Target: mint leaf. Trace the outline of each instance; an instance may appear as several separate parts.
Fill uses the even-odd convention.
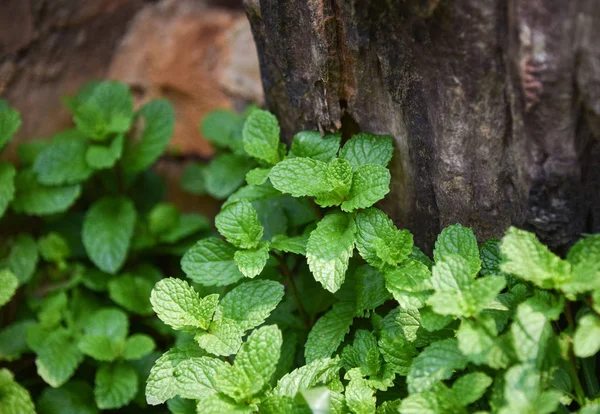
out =
[[[191,213],[187,214],[180,214],[179,219],[175,227],[171,228],[167,232],[160,235],[159,240],[165,243],[175,243],[200,231],[210,229],[210,224],[207,217],[199,214]]]
[[[254,409],[247,405],[239,405],[233,400],[221,394],[213,394],[203,399],[199,404],[200,407],[203,414],[220,414],[224,413],[239,414],[245,414],[254,412]]]
[[[283,252],[292,253],[305,256],[309,235],[309,233],[306,233],[299,236],[289,237],[285,235],[278,235],[273,238],[270,246],[271,250],[275,249]]]
[[[260,274],[265,266],[269,257],[270,242],[261,242],[256,248],[248,250],[240,250],[235,252],[234,259],[241,273],[248,278],[254,278]]]
[[[226,356],[234,354],[238,351],[242,343],[242,337],[244,332],[237,322],[231,319],[226,318],[216,319],[211,324],[207,333],[201,331],[196,334],[195,339],[200,347],[212,354]]]
[[[432,307],[435,312],[444,315],[467,316],[473,316],[484,310],[506,285],[505,278],[494,276],[488,276],[476,279],[472,279],[472,268],[469,262],[461,256],[450,254],[439,260],[433,268],[431,283],[436,292],[426,301]]]
[[[224,148],[231,147],[232,143],[232,135],[234,127],[240,122],[241,117],[233,111],[224,109],[222,110],[214,110],[207,114],[202,120],[200,127],[200,131],[202,135],[216,146]]]
[[[68,332],[64,328],[60,328],[46,335],[35,350],[37,354],[36,363],[38,375],[48,384],[56,388],[68,381],[83,360],[83,356],[76,346]]]
[[[501,243],[501,252],[505,256],[505,260],[501,265],[501,270],[505,272],[513,274],[525,280],[529,281],[542,288],[549,289],[556,287],[568,279],[571,272],[571,267],[569,263],[561,259],[550,251],[546,246],[539,242],[534,234],[512,227],[507,230],[507,231]]]
[[[481,372],[474,372],[465,375],[457,379],[452,386],[452,392],[457,402],[462,406],[466,406],[473,403],[481,398],[487,389],[493,382],[492,378]]]
[[[10,270],[6,269],[0,269],[0,307],[1,307],[8,303],[17,290],[19,284],[19,280],[17,278]]]
[[[430,390],[437,381],[444,380],[451,378],[455,370],[461,370],[465,368],[468,362],[459,349],[456,339],[445,339],[433,343],[423,350],[414,360],[407,378],[409,392],[416,393]]]
[[[216,358],[208,357],[195,357],[183,361],[177,365],[174,371],[174,376],[177,382],[177,392],[181,397],[186,398],[200,400],[217,393],[217,379],[218,373],[226,370],[231,366],[227,363]]]
[[[158,282],[152,291],[150,301],[154,310],[162,321],[171,326],[177,330],[186,330],[192,332],[196,331],[198,328],[206,330],[208,329],[214,313],[217,307],[219,298],[217,294],[209,295],[202,299],[197,292],[183,280],[172,278],[167,278]]]
[[[355,312],[354,304],[349,302],[340,302],[332,306],[334,307],[324,315],[316,322],[308,336],[307,343],[306,341],[304,354],[307,363],[324,358],[330,357],[337,349],[350,329],[354,318]]]
[[[6,261],[7,266],[15,275],[18,278],[21,285],[29,281],[35,272],[39,258],[38,254],[37,245],[35,241],[31,235],[24,233],[20,233],[12,240],[10,252]]]
[[[64,238],[57,233],[51,232],[38,239],[38,250],[43,259],[46,261],[54,263],[60,263],[69,257],[71,253],[68,243]]]
[[[340,158],[336,158],[328,163],[326,172],[328,188],[326,192],[317,194],[316,203],[323,207],[338,205],[344,201],[349,194],[351,186],[353,183],[353,172],[352,167],[348,161]]]
[[[344,347],[342,354],[342,363],[347,370],[354,368],[359,368],[362,376],[373,376],[377,374],[381,367],[381,359],[377,344],[377,340],[372,332],[361,329],[356,331],[353,345]]]
[[[277,282],[266,280],[257,280],[241,284],[233,289],[224,296],[219,305],[215,319],[222,317],[236,321],[240,328],[244,331],[251,329],[262,324],[283,298],[284,294],[284,286]]]
[[[92,388],[85,382],[78,380],[74,380],[57,389],[46,387],[42,392],[37,402],[38,410],[40,414],[97,414],[98,410],[95,404]]]
[[[340,146],[341,138],[341,134],[328,134],[323,137],[322,138],[320,133],[315,131],[303,131],[296,134],[293,139],[290,151],[290,157],[295,157],[310,158],[324,162],[328,162],[335,158]]]
[[[187,277],[200,284],[210,286],[222,286],[231,284],[236,282],[243,277],[234,260],[234,256],[236,249],[222,240],[215,238],[208,238],[199,241],[186,252],[181,261],[181,266]]]
[[[391,292],[395,300],[404,308],[421,308],[425,306],[427,298],[431,295],[433,288],[431,280],[431,273],[427,267],[421,263],[413,260],[408,260],[395,270],[385,274],[385,285],[389,292]]]
[[[202,195],[206,194],[206,180],[205,176],[206,172],[206,169],[205,165],[198,163],[194,163],[188,165],[184,170],[181,177],[180,184],[181,188],[185,191],[191,194],[198,195]]]
[[[126,86],[122,83],[111,81],[105,81],[98,83],[79,93],[78,95],[72,102],[71,108],[74,113],[74,121],[79,131],[90,138],[96,140],[105,140],[110,133],[125,133],[130,129],[133,118],[133,99]]]
[[[210,195],[218,199],[222,199],[227,197],[231,194],[243,184],[247,173],[253,167],[254,163],[246,157],[233,154],[224,153],[219,155],[211,161],[204,173],[206,192]]]
[[[340,156],[348,160],[355,169],[363,165],[370,164],[378,164],[385,168],[391,159],[393,151],[393,141],[391,136],[387,135],[378,135],[366,133],[360,133],[355,135],[346,143],[340,152]]]
[[[30,395],[28,391],[14,380],[13,374],[7,368],[0,368],[0,406],[3,414],[36,414],[35,408]],[[0,128],[2,127],[2,110],[1,106],[3,101],[0,99]],[[0,134],[3,131],[0,129]]]
[[[83,354],[91,357],[99,361],[113,361],[120,355],[120,347],[122,344],[113,343],[110,338],[103,336],[84,335],[78,343],[78,348]]]
[[[274,187],[281,192],[290,194],[294,197],[315,196],[329,192],[331,188],[327,178],[328,164],[324,162],[308,158],[289,158],[279,163],[273,167],[269,175],[270,180]]]
[[[553,413],[557,408],[562,394],[556,390],[544,391],[541,377],[541,373],[536,370],[533,366],[526,364],[512,366],[505,374],[504,389],[504,399],[507,404],[499,410],[499,413],[505,414],[527,412],[533,412],[543,414]]]
[[[151,292],[154,286],[153,282],[144,276],[127,273],[112,278],[108,282],[108,289],[109,297],[116,303],[130,312],[145,316],[152,315],[153,311],[149,300]]]
[[[135,334],[127,338],[124,347],[122,357],[126,360],[134,360],[139,359],[147,355],[152,352],[155,348],[155,344],[154,340],[150,336],[143,334]]]
[[[356,224],[351,216],[341,213],[336,212],[326,216],[318,223],[317,227],[310,235],[307,245],[307,261],[310,269],[315,279],[322,284],[324,288],[331,292],[336,292],[342,285],[345,279],[345,274],[348,267],[349,260],[353,253],[355,240]]]
[[[273,391],[273,395],[291,397],[295,397],[298,392],[312,388],[319,384],[327,383],[337,376],[339,371],[338,358],[326,358],[316,360],[311,363],[298,368],[282,377],[278,382]]]
[[[84,334],[92,336],[104,336],[110,339],[114,342],[124,340],[127,335],[129,328],[128,318],[126,313],[116,308],[104,308],[95,312],[84,328]]]
[[[132,145],[127,147],[123,159],[123,164],[126,171],[131,172],[139,172],[151,166],[159,157],[164,151],[174,131],[175,119],[175,114],[172,105],[167,101],[163,99],[159,99],[148,102],[140,108],[136,116],[144,119],[144,128],[140,138]]]
[[[554,335],[552,327],[543,306],[538,299],[534,297],[529,299],[518,306],[511,328],[516,354],[520,361],[529,362],[542,362],[546,356],[546,352],[551,339]]]
[[[225,370],[217,371],[217,385],[219,389],[230,397],[240,402],[258,393],[268,383],[276,368],[279,359],[282,342],[282,333],[276,325],[270,325],[258,329],[252,332],[237,354],[234,365]]]
[[[384,276],[378,271],[372,267],[367,265],[365,265],[358,268],[355,272],[356,283],[354,287],[356,298],[356,309],[357,313],[368,310],[372,310],[383,304],[387,300],[392,297],[386,288]]]
[[[0,151],[11,140],[18,129],[22,123],[20,113],[16,110],[11,107],[6,101],[0,98]]]
[[[15,191],[15,186],[14,182],[16,174],[16,169],[10,164],[4,163],[0,163],[0,219],[3,216],[10,203],[14,199]]]
[[[457,332],[457,337],[460,349],[467,358],[472,362],[478,365],[484,364],[496,369],[505,368],[511,360],[505,351],[506,344],[502,342],[502,338],[499,338],[495,322],[492,318],[481,318],[481,315],[477,321],[464,320],[461,324]]]
[[[88,147],[85,156],[85,160],[90,167],[97,170],[102,169],[112,168],[121,157],[123,152],[124,138],[124,134],[118,134],[112,141],[109,146],[99,145],[92,145]]]
[[[30,215],[47,215],[61,213],[67,210],[79,197],[81,193],[81,185],[46,186],[37,182],[34,171],[26,169],[18,172],[15,181],[16,193],[11,207],[16,211]]]
[[[136,213],[134,205],[129,199],[122,197],[104,197],[93,204],[88,211],[84,220],[82,232],[83,243],[90,260],[101,270],[108,273],[114,274],[124,265],[130,245],[136,219]]]
[[[133,400],[138,388],[138,378],[134,368],[124,363],[106,364],[100,366],[96,373],[94,393],[96,402],[99,408],[103,410],[108,409],[116,409],[124,406]]]
[[[358,167],[355,171],[352,180],[352,184],[347,201],[342,202],[341,210],[349,212],[359,209],[370,207],[378,201],[384,198],[389,191],[391,176],[389,170],[385,167],[375,164],[368,164]]]
[[[34,324],[34,320],[24,320],[15,322],[3,328],[0,332],[0,361],[11,361],[19,359],[23,353],[29,350],[26,340],[26,334],[28,327]]]
[[[172,348],[162,355],[156,362],[152,368],[147,380],[146,391],[146,400],[149,405],[155,405],[164,403],[167,400],[176,396],[178,392],[178,384],[174,374],[175,369],[181,362],[198,357],[202,357],[205,353],[194,343],[189,343]]]
[[[443,412],[438,399],[439,399],[437,394],[433,392],[422,392],[424,393],[412,394],[406,398],[402,399],[399,411],[402,414],[437,414]]]
[[[280,161],[279,142],[280,129],[276,117],[268,111],[260,110],[254,110],[248,117],[243,128],[243,143],[245,151],[252,156],[271,165],[276,164]]]
[[[21,163],[19,164],[23,167],[31,167],[35,161],[38,155],[49,145],[50,145],[50,141],[41,139],[37,139],[29,141],[18,143],[17,152]]]
[[[480,256],[482,261],[480,274],[484,275],[503,275],[500,266],[502,259],[500,249],[500,240],[496,239],[490,239],[483,244],[480,249]]]
[[[481,268],[481,260],[479,256],[479,251],[476,238],[472,230],[456,223],[455,225],[449,226],[442,230],[436,241],[434,251],[434,258],[436,262],[443,259],[446,255],[455,254],[461,256],[467,261],[473,275],[477,274]]]
[[[353,373],[351,369],[346,375],[351,377],[345,391],[345,400],[347,405],[351,412],[359,414],[360,413],[373,413],[376,409],[376,399],[373,390],[368,386],[368,382],[360,376],[360,374]]]
[[[562,290],[567,293],[580,293],[600,289],[600,235],[594,235],[585,237],[576,243],[570,250],[567,256],[567,261],[571,264],[572,272],[572,279],[561,286]]]
[[[164,233],[176,227],[180,219],[180,213],[178,209],[175,205],[168,203],[159,203],[152,208],[148,215],[148,223],[149,229],[152,234],[159,235]]]
[[[36,159],[33,165],[33,170],[37,175],[38,182],[45,185],[52,185],[75,184],[86,180],[93,173],[93,169],[86,163],[86,153],[88,144],[84,136],[75,131],[75,133],[67,132],[55,137],[51,143],[42,151]]]
[[[573,340],[574,352],[576,356],[583,358],[591,357],[600,351],[600,318],[593,314],[586,314],[578,320],[577,327]]]
[[[257,213],[250,202],[246,200],[241,200],[224,208],[215,218],[215,224],[220,234],[224,236],[228,242],[239,248],[246,249],[251,249],[257,246],[263,234],[263,228],[259,222]]]
[[[255,168],[251,170],[246,174],[246,182],[251,185],[261,185],[265,183],[268,179],[271,169],[263,168]]]
[[[413,359],[418,353],[416,349],[405,337],[401,332],[383,331],[380,336],[378,344],[382,355],[389,369],[398,374],[404,376],[408,375]]]
[[[405,260],[411,252],[413,245],[413,238],[411,233],[406,230],[399,231],[388,216],[380,210],[376,208],[371,208],[361,211],[356,217],[356,242],[357,248],[362,257],[371,265],[379,269],[386,269],[395,266]]]

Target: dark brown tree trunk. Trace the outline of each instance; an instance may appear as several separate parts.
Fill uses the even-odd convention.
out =
[[[430,250],[439,228],[457,222],[473,227],[480,238],[499,237],[510,223],[533,230],[555,249],[568,244],[583,232],[600,232],[600,144],[595,138],[600,137],[600,5],[594,0],[246,0],[246,9],[257,44],[267,105],[280,119],[286,140],[301,129],[341,130],[348,134],[358,130],[394,135],[397,149],[393,162],[393,190],[382,207],[393,216],[398,225],[411,229],[421,245]]]

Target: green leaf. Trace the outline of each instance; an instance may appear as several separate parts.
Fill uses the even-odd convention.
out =
[[[97,140],[104,140],[112,133],[125,133],[130,129],[133,118],[133,99],[127,88],[124,84],[113,81],[100,82],[81,92],[72,102],[71,108],[74,113],[74,121],[79,131],[90,138]]]
[[[101,270],[108,273],[114,274],[122,267],[125,262],[130,245],[136,219],[136,213],[134,205],[129,199],[122,197],[104,197],[94,203],[87,212],[83,223],[82,238],[86,251],[92,262]]]
[[[270,380],[276,368],[280,356],[282,341],[282,333],[276,325],[262,327],[252,332],[237,354],[234,365],[225,370],[217,371],[217,383],[218,389],[230,397],[240,402],[258,393]]]
[[[184,170],[181,177],[180,184],[181,188],[185,191],[191,194],[198,195],[202,195],[206,194],[206,169],[205,165],[198,163],[194,163],[187,166]]]
[[[234,259],[241,273],[248,278],[254,278],[260,274],[265,266],[269,257],[270,242],[261,242],[256,248],[249,250],[240,250],[235,252]]]
[[[231,366],[227,363],[216,358],[208,357],[196,357],[185,360],[178,364],[174,371],[174,376],[177,382],[177,392],[181,397],[186,398],[200,400],[217,393],[217,379],[218,373],[226,370]]]
[[[154,206],[148,215],[148,221],[149,229],[152,234],[159,235],[168,231],[174,228],[178,225],[180,218],[180,213],[177,207],[172,204],[163,202]]]
[[[570,250],[567,256],[567,261],[571,264],[573,278],[561,286],[561,290],[567,293],[576,294],[600,289],[600,235],[588,236],[578,241]]]
[[[88,147],[85,156],[87,164],[92,168],[98,170],[112,168],[121,157],[123,152],[124,140],[124,135],[119,133],[112,141],[109,146],[99,145],[92,145]]]
[[[108,365],[110,364],[101,365],[96,373],[94,390],[95,400],[99,408],[103,410],[108,409],[116,409],[125,406],[134,399],[138,389],[138,378],[134,368],[130,365],[123,363],[117,363]]]
[[[315,324],[310,332],[306,343],[304,355],[307,363],[311,363],[316,360],[331,357],[337,349],[350,329],[354,318],[355,312],[354,304],[349,302],[340,302],[332,306],[332,309],[322,316]]]
[[[461,370],[465,368],[468,361],[460,351],[456,339],[445,339],[433,343],[423,350],[414,360],[407,378],[409,392],[416,393],[430,390],[437,381],[451,378],[455,370]]]
[[[139,359],[151,353],[155,349],[156,345],[154,341],[150,336],[143,334],[135,334],[127,338],[123,352],[123,358],[126,360],[134,360]]]
[[[2,407],[2,414],[36,414],[35,408],[30,395],[28,391],[14,380],[13,374],[7,368],[0,368],[0,407]],[[2,132],[2,108],[0,106],[0,135]],[[0,99],[0,105],[3,104]]]
[[[236,404],[236,402],[229,398],[221,394],[214,394],[207,397],[198,403],[198,410],[204,414],[220,414],[224,413],[233,414],[240,414],[251,413],[255,411],[251,406]]]
[[[217,307],[219,296],[216,294],[209,295],[201,299],[199,294],[183,280],[172,278],[167,278],[158,282],[152,291],[150,301],[154,310],[162,321],[169,325],[174,329],[195,332],[198,328],[206,330],[208,329],[214,313]]]
[[[501,270],[505,272],[513,274],[538,286],[545,289],[550,289],[555,287],[568,279],[571,273],[571,268],[570,264],[549,251],[549,249],[537,240],[536,236],[532,233],[511,227],[507,231],[501,243],[501,251],[506,260],[501,264]]]
[[[303,131],[296,134],[293,139],[290,151],[290,157],[295,157],[310,158],[324,162],[328,162],[335,158],[339,149],[341,140],[341,134],[328,134],[323,137],[322,138],[320,133],[315,131]]]
[[[270,246],[271,250],[275,249],[284,252],[297,254],[305,256],[309,235],[309,233],[305,233],[299,236],[290,237],[285,235],[278,235],[273,238]]]
[[[21,285],[29,281],[35,272],[39,258],[38,254],[37,245],[34,239],[31,235],[24,233],[19,233],[12,241],[9,255],[6,261],[8,267],[15,275],[18,278]]]
[[[546,356],[546,352],[550,342],[554,334],[549,319],[542,308],[538,299],[534,297],[529,299],[518,306],[511,328],[516,354],[520,361],[528,362],[532,361],[541,363]]]
[[[144,119],[144,128],[142,133],[140,139],[126,149],[123,159],[123,165],[126,171],[137,173],[151,166],[160,156],[164,151],[174,131],[175,119],[175,114],[172,105],[167,101],[163,99],[158,99],[149,102],[142,106],[136,115]]]
[[[215,198],[220,199],[226,198],[244,183],[246,175],[255,164],[247,157],[228,153],[224,153],[219,155],[212,160],[205,171],[205,178],[206,192]]]
[[[14,182],[16,174],[16,170],[11,164],[5,163],[0,163],[0,219],[2,218],[6,210],[11,202],[14,198],[15,194],[15,184]]]
[[[381,305],[392,297],[386,288],[384,275],[369,265],[365,265],[358,268],[355,272],[356,283],[354,287],[356,300],[356,311],[361,312],[374,309]]]
[[[359,209],[370,207],[378,201],[384,198],[389,191],[391,176],[389,171],[386,167],[376,164],[369,164],[358,167],[355,171],[352,180],[352,184],[347,201],[342,202],[341,210],[349,212]]]
[[[438,414],[443,412],[435,392],[424,392],[417,394],[412,394],[402,400],[399,410],[400,414]]]
[[[43,390],[37,402],[38,410],[40,414],[97,414],[98,410],[94,401],[93,391],[90,385],[82,381],[72,381],[57,389],[47,387]]]
[[[250,202],[246,200],[241,200],[237,202],[229,205],[223,209],[215,218],[215,224],[220,234],[224,236],[228,242],[239,248],[246,249],[251,249],[257,246],[263,234],[263,228],[259,222],[257,213]]]
[[[187,277],[200,284],[208,286],[222,286],[232,284],[244,277],[239,270],[234,260],[234,256],[236,249],[222,240],[217,238],[207,238],[199,241],[186,252],[181,261],[181,266]]]
[[[283,285],[275,281],[263,280],[257,280],[241,284],[233,289],[224,296],[220,303],[214,319],[222,317],[236,321],[240,328],[244,331],[246,331],[262,324],[283,298],[284,294],[284,290]]]
[[[376,208],[370,208],[359,213],[356,218],[356,244],[360,254],[371,265],[379,269],[394,267],[406,259],[412,250],[413,244],[413,237],[411,233],[406,230],[399,231],[388,216],[380,210]]]
[[[0,151],[10,141],[22,123],[21,118],[19,111],[14,109],[4,100],[0,98]]]
[[[15,179],[16,194],[11,207],[16,211],[30,215],[47,215],[61,213],[67,210],[79,197],[81,193],[81,185],[46,186],[37,182],[34,172],[29,169],[19,171]]]
[[[149,298],[152,290],[154,286],[153,281],[144,276],[130,273],[111,278],[108,282],[108,290],[109,296],[113,301],[127,310],[134,313],[145,316],[152,315],[153,311]]]
[[[86,153],[88,146],[86,138],[77,133],[66,133],[55,137],[50,145],[43,150],[36,159],[33,165],[33,170],[37,175],[38,182],[45,185],[77,184],[88,179],[94,170],[86,163]]]
[[[317,194],[316,203],[323,207],[333,206],[341,204],[348,196],[353,182],[353,172],[352,167],[348,161],[340,158],[336,158],[328,163],[326,172],[327,180],[327,191]]]
[[[466,406],[473,403],[481,398],[487,389],[493,382],[492,378],[481,372],[474,372],[465,375],[457,379],[452,386],[452,392],[457,402],[462,406]]]
[[[32,166],[35,160],[40,153],[49,145],[50,145],[50,141],[42,139],[36,139],[30,141],[22,142],[18,144],[17,151],[20,161],[20,165],[23,167],[28,167]]]
[[[477,241],[473,232],[470,228],[466,228],[459,224],[455,224],[444,228],[436,240],[434,251],[434,258],[436,262],[443,259],[447,255],[455,254],[464,258],[468,263],[473,275],[477,274],[481,268],[481,261]]]
[[[374,413],[376,409],[376,398],[372,389],[368,386],[368,382],[359,375],[352,375],[352,371],[346,374],[352,376],[345,390],[345,400],[348,407],[353,414]]]
[[[126,313],[116,308],[104,308],[94,312],[94,313],[84,328],[85,335],[94,336],[104,336],[110,339],[114,343],[125,339],[129,330],[129,323]]]
[[[404,376],[408,375],[413,359],[418,353],[416,349],[401,333],[396,332],[385,331],[381,333],[378,344],[382,355],[389,369],[398,374]]]
[[[123,343],[117,344],[112,342],[111,339],[105,336],[100,336],[84,335],[78,343],[78,348],[83,354],[91,357],[99,361],[113,361],[120,355],[120,346]]]
[[[465,356],[473,363],[479,365],[487,365],[495,369],[505,368],[510,363],[510,357],[505,350],[507,344],[503,342],[503,338],[508,338],[513,339],[510,336],[498,337],[495,321],[491,318],[483,318],[480,316],[476,321],[468,320],[464,320],[461,324],[457,332],[457,337],[460,349]]]
[[[3,328],[0,332],[0,361],[11,361],[19,359],[21,355],[29,349],[26,340],[26,332],[29,326],[34,324],[34,320],[24,320],[15,322]]]
[[[455,319],[450,315],[442,315],[435,313],[431,307],[427,306],[419,309],[420,321],[423,328],[430,332],[438,331],[446,326]]]
[[[209,328],[209,332],[198,332],[195,337],[198,345],[209,353],[216,355],[228,356],[237,353],[242,343],[242,337],[244,332],[237,322],[231,319],[226,318],[214,319]]]
[[[432,307],[435,312],[444,315],[467,316],[473,316],[484,310],[506,285],[505,278],[494,276],[487,276],[476,279],[472,279],[472,268],[469,262],[461,256],[450,254],[438,260],[433,268],[431,283],[436,292],[426,301]]]
[[[573,340],[574,352],[576,356],[583,358],[591,357],[600,351],[600,318],[593,314],[586,314],[578,320],[577,327]]]
[[[298,368],[282,377],[278,382],[273,391],[273,395],[291,397],[295,397],[298,392],[312,388],[319,384],[327,383],[337,376],[339,371],[338,358],[326,358],[316,360],[311,363]]]
[[[244,125],[243,132],[243,143],[245,151],[252,156],[271,165],[277,164],[281,158],[279,150],[279,142],[280,128],[276,117],[268,111],[260,110],[254,110],[248,117]]]
[[[359,368],[362,376],[373,376],[377,374],[381,367],[381,359],[377,344],[377,340],[371,331],[361,329],[356,331],[353,344],[349,346],[344,347],[342,354],[342,362],[347,371],[353,368]]]
[[[38,250],[43,259],[49,262],[58,263],[63,261],[69,257],[71,253],[68,243],[61,235],[55,232],[51,232],[38,239]]]
[[[490,239],[483,244],[480,249],[481,265],[481,269],[480,273],[483,275],[503,275],[500,266],[502,259],[500,249],[500,240],[496,239]]]
[[[431,273],[425,264],[412,260],[408,260],[395,270],[385,274],[385,285],[389,292],[391,292],[395,300],[404,308],[421,308],[425,306],[427,298],[431,295],[433,288],[431,280]]]
[[[178,392],[178,382],[174,375],[174,372],[177,366],[184,361],[190,360],[197,357],[202,357],[205,353],[194,342],[189,342],[184,345],[172,348],[162,355],[156,362],[151,371],[147,380],[146,391],[146,400],[149,405],[156,405],[164,403],[167,400],[176,396]]]
[[[210,228],[210,223],[207,217],[199,214],[191,213],[187,214],[183,214],[179,215],[179,219],[176,226],[160,236],[160,241],[166,243],[175,243],[192,235],[200,231],[207,230]]]
[[[318,223],[317,227],[310,235],[307,246],[307,261],[310,269],[315,279],[322,284],[324,288],[331,292],[336,292],[341,286],[345,279],[345,274],[348,267],[349,260],[353,253],[355,240],[356,224],[351,216],[341,213],[336,212],[326,216]]]
[[[263,168],[256,168],[249,171],[246,175],[246,182],[251,185],[261,185],[265,183],[268,179],[271,169]]]
[[[4,306],[5,304],[9,302],[12,297],[15,293],[19,285],[19,281],[12,271],[5,269],[0,269],[0,307]]]
[[[241,116],[230,110],[214,110],[203,117],[200,127],[200,131],[203,136],[218,147],[231,147],[232,142],[232,133],[234,128],[241,118]]]
[[[378,135],[366,133],[360,133],[353,136],[350,140],[346,142],[340,152],[340,156],[348,160],[355,169],[363,165],[370,164],[377,164],[386,167],[392,157],[393,149],[393,140],[391,136],[387,135]]]
[[[38,375],[47,383],[55,388],[59,387],[68,381],[83,360],[83,356],[72,339],[69,333],[63,328],[59,328],[45,336],[40,344],[39,348],[34,349],[37,354],[36,363]]]
[[[269,175],[270,180],[274,187],[281,192],[290,194],[294,197],[315,196],[325,193],[331,190],[327,175],[328,167],[327,163],[309,158],[289,158],[279,163],[273,167]]]
[[[504,399],[507,404],[497,412],[504,414],[517,413],[533,413],[546,414],[554,412],[558,406],[562,394],[556,390],[544,391],[540,373],[533,366],[526,364],[512,366],[505,374],[504,391]]]

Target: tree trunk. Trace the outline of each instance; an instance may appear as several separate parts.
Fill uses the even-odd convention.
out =
[[[595,0],[246,0],[246,9],[257,45],[267,106],[279,117],[284,137],[288,140],[301,129],[340,130],[347,136],[359,130],[395,136],[397,151],[392,164],[392,191],[382,206],[400,226],[413,230],[417,243],[430,251],[441,227],[457,222],[472,227],[480,238],[499,237],[510,223],[536,232],[541,239],[556,249],[569,244],[583,232],[600,232],[600,144],[600,93],[600,8]]]

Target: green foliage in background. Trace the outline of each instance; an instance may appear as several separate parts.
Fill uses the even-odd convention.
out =
[[[165,186],[160,177],[149,169],[165,150],[174,128],[174,110],[166,100],[150,101],[134,112],[133,98],[127,87],[120,83],[107,81],[87,85],[77,95],[66,99],[75,127],[55,135],[51,140],[33,140],[18,145],[20,168],[4,162],[0,166],[0,305],[2,309],[0,336],[0,359],[8,368],[0,369],[0,413],[35,413],[31,397],[13,378],[23,379],[36,397],[37,412],[44,414],[73,413],[96,413],[100,410],[119,409],[129,405],[132,412],[149,409],[143,396],[144,383],[154,362],[158,358],[157,345],[172,344],[176,338],[154,317],[150,297],[153,286],[163,278],[163,271],[177,268],[178,259],[198,236],[209,229],[209,220],[202,215],[181,213],[175,206],[162,202]],[[22,123],[19,113],[0,99],[0,146],[5,146]],[[18,288],[18,297],[10,301]]]

